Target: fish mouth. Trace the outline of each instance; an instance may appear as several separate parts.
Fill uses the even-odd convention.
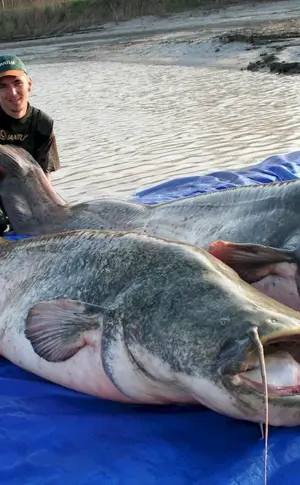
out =
[[[265,362],[268,392],[269,398],[273,397],[296,396],[300,394],[300,333],[298,329],[297,331],[283,334],[274,334],[268,337],[261,338],[261,342],[263,346]],[[233,383],[238,386],[242,385],[252,389],[263,395],[264,391],[261,368],[256,351],[252,350],[248,354],[240,372],[233,377]]]

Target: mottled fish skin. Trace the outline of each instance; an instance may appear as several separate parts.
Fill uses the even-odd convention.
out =
[[[294,181],[262,185],[244,186],[217,192],[193,196],[154,206],[149,206],[120,200],[100,199],[80,204],[70,205],[57,194],[47,179],[41,168],[29,154],[20,148],[4,145],[0,147],[0,194],[3,204],[14,230],[19,234],[33,235],[48,234],[77,229],[94,229],[120,231],[133,231],[185,242],[195,245],[210,251],[217,257],[236,270],[243,279],[270,297],[300,312],[300,268],[299,259],[300,237],[300,181]],[[244,250],[243,264],[236,264],[239,251],[235,243],[246,244],[259,245],[268,248],[291,251],[289,262],[284,254],[269,251],[269,256],[265,261],[261,258],[253,261],[251,249]],[[230,258],[225,244],[231,243]]]
[[[241,280],[235,272],[207,252],[188,245],[134,233],[115,233],[92,231],[75,231],[55,235],[38,237],[0,246],[0,337],[0,353],[16,365],[58,384],[102,398],[128,402],[158,404],[200,402],[217,411],[238,418],[261,422],[264,416],[262,395],[245,386],[235,386],[232,378],[241,370],[249,351],[254,349],[247,332],[256,325],[262,338],[277,332],[300,334],[300,318],[298,313],[266,297]],[[290,398],[270,398],[270,423],[276,425],[300,425],[300,397],[294,396]]]

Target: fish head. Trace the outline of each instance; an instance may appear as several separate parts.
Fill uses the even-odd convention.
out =
[[[52,221],[53,212],[57,207],[60,212],[62,207],[66,207],[66,203],[57,193],[52,185],[48,180],[44,172],[41,167],[27,151],[19,147],[7,145],[0,146],[0,188],[1,202],[4,209],[9,220],[13,230],[20,234],[37,234],[45,232],[46,221]]]
[[[243,414],[250,416],[250,421],[265,422],[265,400],[268,399],[269,413],[269,423],[275,426],[294,426],[300,424],[300,330],[298,317],[286,314],[282,311],[273,311],[268,309],[264,303],[264,308],[254,310],[248,313],[248,319],[245,323],[246,337],[239,338],[237,334],[235,339],[228,338],[220,350],[218,358],[218,373],[223,385],[227,389],[237,408]],[[255,331],[259,337],[259,346],[253,336]],[[266,389],[264,385],[263,374],[265,371]],[[260,359],[260,346],[263,363]]]
[[[9,178],[23,178],[28,176],[32,172],[36,172],[37,170],[41,170],[41,168],[31,155],[25,150],[23,148],[11,145],[0,145],[0,183]]]
[[[260,347],[263,352],[265,364],[269,410],[269,423],[273,425],[292,426],[300,424],[300,313],[268,297],[244,281],[230,268],[210,259],[207,254],[207,262],[210,266],[203,267],[205,261],[202,256],[202,277],[198,300],[195,298],[193,304],[186,299],[185,315],[180,326],[182,338],[178,340],[178,344],[175,351],[181,363],[177,375],[182,386],[199,402],[220,413],[238,418],[256,422],[265,422],[265,388],[263,384],[259,348],[254,336],[258,335]]]
[[[30,198],[35,197],[35,184],[31,184],[33,180],[37,180],[40,172],[45,177],[41,168],[38,164],[28,152],[22,148],[10,145],[0,145],[0,192],[2,205],[14,229],[20,230],[18,222],[15,224],[16,220],[26,221],[26,225],[32,216],[32,211],[28,201]]]

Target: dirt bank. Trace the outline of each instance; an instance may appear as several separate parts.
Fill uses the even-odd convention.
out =
[[[225,32],[217,38],[221,44],[219,48],[221,50],[224,45],[241,43],[246,45],[248,50],[252,50],[257,52],[256,58],[251,61],[243,68],[252,71],[266,70],[272,73],[292,75],[300,73],[300,20],[279,21],[274,23],[268,22],[264,25],[248,29],[241,29]]]
[[[38,39],[93,30],[101,30],[105,23],[111,21],[118,24],[128,20],[151,15],[160,16],[189,9],[196,9],[195,16],[204,15],[210,12],[215,12],[232,6],[243,7],[255,3],[248,0],[129,0],[51,0],[46,1],[36,0],[2,0],[2,10],[0,10],[0,42],[9,42],[28,39]],[[274,0],[259,0],[260,5],[274,3]]]
[[[2,44],[2,50],[16,51],[20,56],[23,52],[34,58],[38,46],[51,45],[47,57],[48,63],[57,56],[56,48],[67,46],[70,52],[74,51],[85,43],[94,43],[98,60],[113,60],[123,62],[147,62],[201,66],[210,66],[255,71],[265,71],[278,74],[298,74],[300,70],[300,4],[299,0],[260,1],[255,3],[242,0],[185,0],[183,5],[197,2],[201,7],[171,14],[137,16],[128,20],[116,20],[97,23],[97,15],[100,15],[99,5],[106,0],[81,0],[74,3],[66,2],[66,8],[78,9],[76,15],[84,11],[81,21],[77,25],[67,22],[68,17],[62,17],[67,27],[65,32],[60,29],[58,20],[55,28],[50,27],[54,21],[49,12],[49,20],[46,31],[38,18],[31,24],[35,26],[35,35],[25,35],[24,28],[31,29],[26,22],[19,25],[19,31],[15,30],[15,38],[20,40]],[[126,5],[126,16],[121,10],[122,0],[113,0],[119,4],[119,10],[114,13],[115,17],[130,17],[130,1]],[[139,3],[141,12],[150,7],[150,1]],[[160,2],[160,8],[166,8],[166,3]],[[61,3],[50,7],[61,9]],[[33,12],[32,8],[25,14],[30,16]],[[20,15],[21,10],[15,10],[13,14]],[[175,0],[168,0],[169,4],[175,5]],[[93,4],[95,8],[92,14],[89,10]],[[151,2],[151,8],[155,9],[155,2]],[[177,9],[181,3],[176,0]],[[4,36],[0,26],[0,35]],[[105,4],[112,6],[112,1]],[[88,26],[82,27],[86,21]]]

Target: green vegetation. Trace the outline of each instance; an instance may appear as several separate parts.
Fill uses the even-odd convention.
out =
[[[147,15],[161,15],[172,12],[176,12],[196,7],[209,8],[218,8],[235,4],[247,4],[250,0],[47,0],[0,0],[0,41],[8,41],[46,37],[81,31],[88,28],[98,27],[103,23],[109,21],[120,21]]]

